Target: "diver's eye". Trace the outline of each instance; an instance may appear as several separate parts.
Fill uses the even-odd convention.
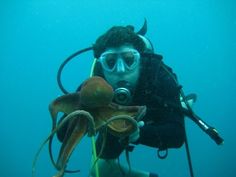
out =
[[[124,52],[123,54],[122,52],[122,57],[127,66],[130,66],[134,63],[135,57],[133,53],[134,52]]]
[[[117,60],[117,55],[115,54],[109,53],[111,54],[107,54],[105,58],[106,65],[111,69],[114,68],[115,65]]]

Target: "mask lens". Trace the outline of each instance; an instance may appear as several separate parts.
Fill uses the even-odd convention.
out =
[[[134,64],[135,57],[133,53],[134,52],[128,51],[123,53],[122,54],[122,58],[127,66],[129,67],[133,64]]]
[[[134,69],[137,65],[139,61],[140,57],[139,52],[135,50],[132,50],[128,51],[122,52],[122,58],[125,63],[127,68],[130,70]]]
[[[117,55],[113,53],[110,53],[105,56],[105,60],[104,61],[109,69],[113,69],[117,61]]]
[[[108,70],[109,71],[113,71],[117,62],[117,54],[115,53],[109,52],[105,52],[104,55],[103,53],[99,59],[104,69]]]

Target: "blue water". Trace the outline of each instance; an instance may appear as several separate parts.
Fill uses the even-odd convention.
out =
[[[82,0],[78,1],[48,0],[25,0],[19,1],[9,0],[0,2],[0,107],[1,113],[0,120],[0,177],[27,177],[31,176],[32,161],[37,150],[50,131],[51,127],[51,120],[48,110],[48,104],[55,98],[61,94],[56,82],[56,72],[63,59],[79,49],[87,47],[94,43],[97,37],[114,25],[125,25],[132,24],[138,29],[142,26],[145,16],[148,21],[148,31],[147,36],[153,42],[156,52],[163,54],[165,62],[172,67],[178,75],[180,83],[184,86],[185,93],[197,92],[198,100],[194,107],[195,112],[211,125],[215,126],[225,140],[224,146],[218,146],[190,120],[186,117],[186,125],[194,170],[195,177],[234,177],[236,173],[235,164],[236,155],[235,151],[236,145],[235,137],[236,133],[235,95],[236,87],[236,73],[235,69],[236,63],[236,4],[234,0],[207,0],[203,1],[195,0],[184,0],[180,1],[172,0],[120,0],[114,1],[100,0],[94,1]],[[168,158],[163,161],[157,158],[155,149],[138,146],[131,155],[131,162],[133,167],[158,173],[162,177],[189,177],[186,155],[184,148],[170,150]],[[68,90],[73,91],[79,83],[89,76],[90,67],[92,60],[92,53],[87,53],[71,63],[64,69],[63,82]],[[82,169],[80,174],[68,174],[67,177],[88,176],[91,151],[90,139],[86,137],[74,153],[68,165],[70,169]],[[50,162],[46,146],[38,159],[36,171],[36,177],[52,176],[56,171]],[[59,144],[55,140],[53,149],[58,150]]]

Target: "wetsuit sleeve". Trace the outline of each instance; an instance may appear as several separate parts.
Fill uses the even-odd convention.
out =
[[[156,89],[156,94],[151,97],[149,101],[149,105],[147,105],[147,112],[144,119],[146,124],[140,130],[140,137],[137,142],[148,146],[155,147],[162,149],[171,148],[177,148],[181,146],[184,142],[185,137],[184,120],[184,116],[182,113],[175,110],[165,104],[165,102],[170,102],[177,105],[180,105],[180,89],[175,81],[176,75],[172,73],[172,70],[168,67],[168,72],[162,68],[158,74],[158,81],[156,81],[158,85]]]
[[[176,148],[181,147],[184,142],[184,129],[183,125],[179,122],[171,121],[165,121],[167,122],[158,123],[154,122],[146,125],[140,129],[140,137],[137,143],[141,143],[141,144],[162,149],[171,148]],[[174,115],[172,116],[176,116],[177,117],[178,116]]]

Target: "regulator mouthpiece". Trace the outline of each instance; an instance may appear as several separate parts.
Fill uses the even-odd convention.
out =
[[[129,90],[130,89],[128,89],[124,87],[120,87],[116,89],[114,93],[114,98],[115,102],[122,105],[126,105],[130,103],[131,99],[131,94]]]

